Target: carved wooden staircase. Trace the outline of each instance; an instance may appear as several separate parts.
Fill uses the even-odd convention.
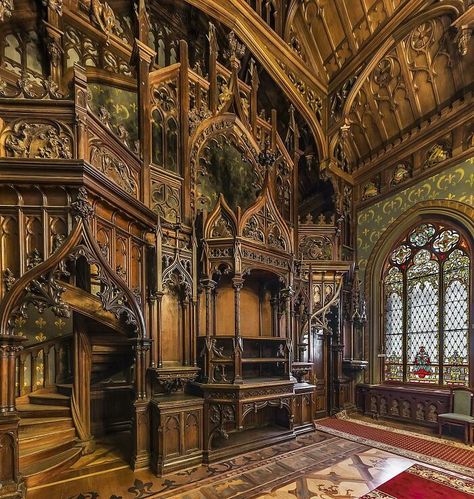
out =
[[[70,408],[70,385],[59,385],[57,391],[35,391],[18,401],[17,406],[20,418],[19,444],[20,454],[20,469],[28,488],[46,482],[51,478],[69,467],[80,458],[82,449],[78,442]]]

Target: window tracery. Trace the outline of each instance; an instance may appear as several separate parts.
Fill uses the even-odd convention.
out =
[[[384,379],[388,381],[427,384],[444,384],[467,385],[469,381],[469,327],[470,263],[468,243],[459,231],[440,223],[423,223],[412,229],[407,236],[390,254],[383,281],[385,308],[384,325],[385,333],[384,345],[385,353]]]

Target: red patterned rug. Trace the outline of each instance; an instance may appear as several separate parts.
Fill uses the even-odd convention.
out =
[[[462,499],[474,497],[474,481],[466,479],[449,474],[420,465],[416,464],[406,470],[362,497],[361,499],[444,499]]]
[[[316,421],[316,427],[322,431],[326,431],[332,434],[350,439],[412,458],[440,466],[473,476],[474,466],[474,450],[463,448],[447,443],[438,442],[428,437],[407,435],[406,433],[400,433],[354,422],[354,420],[338,419],[333,417]],[[444,463],[449,463],[455,466],[444,466]]]

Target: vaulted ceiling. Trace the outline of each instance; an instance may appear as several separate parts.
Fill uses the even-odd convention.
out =
[[[293,46],[300,47],[301,56],[321,75],[328,81],[334,77],[371,39],[373,35],[389,22],[400,8],[408,4],[413,0],[305,0],[294,3],[293,11],[289,13],[289,22],[287,26],[287,36]]]
[[[446,110],[455,101],[472,91],[474,78],[474,38],[470,36],[474,21],[474,4],[470,0],[295,0],[290,2],[284,36],[286,41],[313,71],[328,84],[328,135],[330,139],[343,131],[347,170],[352,171],[363,165],[373,156],[435,114]],[[468,36],[463,37],[462,28],[468,26]]]

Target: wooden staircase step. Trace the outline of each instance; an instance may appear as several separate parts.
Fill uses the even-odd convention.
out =
[[[49,428],[45,430],[41,426],[37,427],[36,431],[32,431],[30,426],[30,432],[20,432],[19,440],[20,457],[23,452],[28,452],[32,449],[46,445],[52,446],[67,442],[75,439],[76,435],[76,431],[71,422],[71,427],[62,430]]]
[[[66,396],[71,397],[72,393],[72,384],[56,384],[56,388],[58,393]]]
[[[36,418],[59,417],[64,417],[71,416],[71,411],[69,407],[50,405],[29,404],[18,404],[17,408],[20,418]]]
[[[33,465],[38,462],[42,462],[47,459],[70,449],[74,447],[77,443],[77,441],[73,433],[73,436],[62,442],[58,442],[54,443],[51,441],[41,445],[38,444],[34,447],[25,450],[20,448],[20,457],[19,459],[20,471],[23,469]]]
[[[69,396],[54,392],[34,392],[28,396],[30,403],[40,405],[70,407],[70,398]]]
[[[35,434],[48,433],[54,431],[59,431],[67,429],[74,428],[73,422],[71,417],[49,417],[35,418],[21,417],[19,425],[20,438],[23,434],[26,436],[33,433]]]
[[[24,467],[21,471],[27,487],[32,487],[43,483],[47,483],[51,478],[69,467],[80,458],[82,450],[81,446],[76,446],[41,461]]]

